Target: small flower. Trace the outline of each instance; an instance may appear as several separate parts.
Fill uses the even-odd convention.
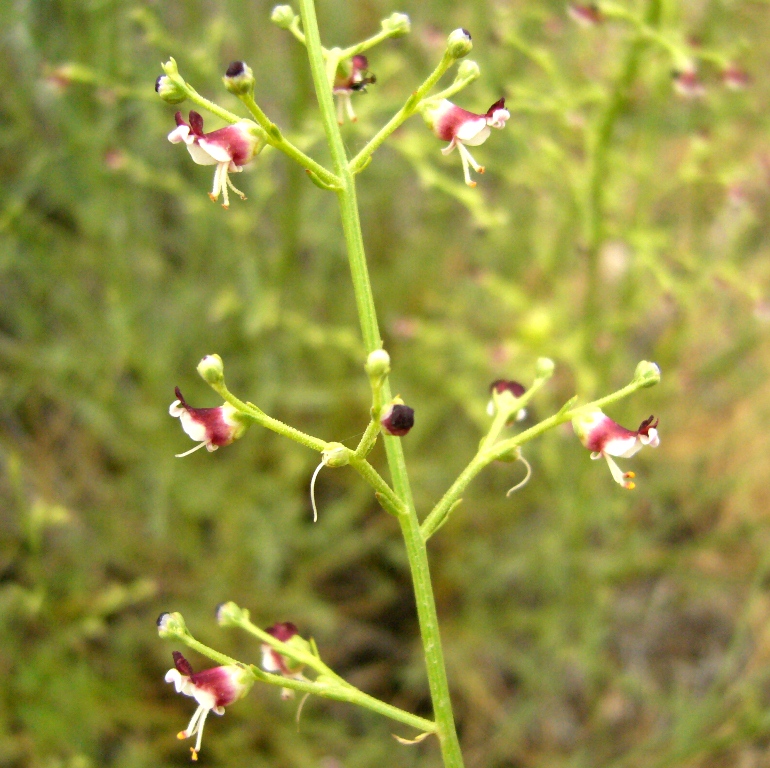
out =
[[[676,92],[684,98],[693,100],[703,98],[706,92],[705,88],[699,78],[695,66],[691,64],[681,70],[677,70],[672,73],[673,82],[673,86]]]
[[[583,27],[594,27],[604,21],[604,17],[596,3],[584,4],[573,3],[568,6],[567,11],[568,15],[578,24]]]
[[[380,419],[380,423],[384,432],[389,435],[401,437],[405,435],[410,431],[414,424],[414,410],[410,407],[402,403],[395,402],[385,408]]]
[[[188,405],[178,387],[174,389],[177,399],[171,405],[169,409],[170,416],[179,417],[183,429],[188,436],[199,444],[195,448],[175,456],[184,457],[204,446],[211,452],[215,451],[218,447],[228,445],[242,436],[246,429],[248,424],[234,407],[227,403],[217,407],[207,408],[193,408]]]
[[[226,707],[245,696],[253,683],[253,676],[243,667],[233,665],[216,667],[194,673],[190,664],[180,652],[173,651],[174,667],[166,673],[165,682],[174,683],[177,692],[194,698],[198,702],[198,706],[187,727],[177,735],[179,739],[185,739],[197,735],[196,746],[191,748],[192,759],[197,760],[201,745],[203,730],[206,718],[211,711],[218,715],[223,715]]]
[[[730,90],[743,90],[751,84],[751,77],[747,72],[733,63],[729,63],[722,72],[721,75],[723,84]]]
[[[181,112],[177,112],[175,116],[177,128],[168,135],[170,143],[185,143],[194,163],[202,165],[216,165],[213,189],[209,196],[215,202],[222,193],[224,209],[229,207],[228,187],[245,200],[245,195],[233,185],[229,177],[228,172],[238,172],[258,154],[264,146],[265,141],[256,131],[256,126],[249,121],[244,120],[209,133],[203,133],[203,118],[198,112],[189,111],[189,125],[184,119]]]
[[[262,657],[261,666],[265,671],[293,679],[301,680],[305,679],[302,674],[304,665],[291,659],[275,650],[266,643],[261,645]],[[269,634],[284,643],[290,643],[296,636],[301,646],[307,642],[299,636],[297,627],[291,622],[280,622],[264,630]],[[285,688],[280,692],[283,699],[291,698],[295,693],[290,689]]]
[[[476,114],[465,110],[445,99],[426,108],[423,112],[424,119],[437,137],[451,143],[441,151],[444,155],[449,154],[456,146],[461,157],[465,181],[468,186],[474,187],[477,183],[470,179],[469,166],[479,173],[483,173],[485,169],[474,160],[466,146],[479,146],[489,137],[492,127],[502,129],[511,115],[505,107],[505,101],[502,97],[490,107],[486,114]]]
[[[498,406],[497,399],[505,393],[509,393],[512,398],[517,399],[521,397],[526,391],[525,387],[517,381],[500,379],[493,382],[490,386],[490,390],[491,398],[487,406],[487,412],[489,416],[494,416]],[[520,421],[526,418],[527,414],[526,409],[521,408],[515,415],[515,420]]]
[[[630,490],[636,486],[631,480],[635,477],[633,472],[623,472],[611,457],[631,458],[645,445],[656,447],[660,444],[657,430],[658,420],[651,416],[642,422],[636,431],[629,430],[619,425],[597,408],[580,411],[572,420],[573,429],[584,446],[592,451],[591,458],[595,460],[604,457],[607,462],[614,480],[623,487]]]
[[[332,91],[337,98],[337,118],[340,125],[344,123],[346,113],[350,122],[357,122],[357,117],[353,109],[351,101],[351,94],[355,92],[366,92],[366,86],[376,83],[376,76],[368,70],[368,61],[366,56],[357,55],[345,62],[341,62],[337,71]]]

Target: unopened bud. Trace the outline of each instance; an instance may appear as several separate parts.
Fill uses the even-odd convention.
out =
[[[447,51],[453,58],[458,59],[468,55],[472,49],[472,39],[470,33],[465,28],[458,28],[448,35],[447,46]]]
[[[170,104],[178,104],[183,102],[187,99],[187,95],[184,89],[176,82],[166,75],[162,75],[157,78],[155,85],[155,89],[161,99]]]
[[[378,349],[370,353],[365,364],[365,369],[370,379],[375,380],[380,379],[387,375],[390,371],[390,358],[388,353],[383,349]]]
[[[252,93],[254,89],[255,80],[252,69],[243,61],[235,61],[230,64],[223,78],[223,82],[227,90],[237,96]]]
[[[156,621],[160,638],[169,639],[174,639],[184,637],[189,634],[184,620],[181,614],[177,612],[170,613],[166,612],[161,614]]]
[[[401,437],[405,435],[410,431],[414,424],[414,409],[396,401],[385,408],[380,419],[380,423],[384,432],[389,435]]]
[[[198,374],[208,383],[213,385],[221,383],[224,379],[223,362],[220,356],[216,354],[204,356],[197,366]]]
[[[232,601],[228,601],[220,604],[216,610],[216,619],[218,624],[224,627],[235,626],[239,626],[243,623],[249,621],[250,614],[248,610],[240,607]]]
[[[294,21],[296,15],[290,5],[279,5],[274,8],[271,15],[271,21],[283,29],[288,29]]]
[[[405,14],[396,12],[392,14],[386,19],[382,20],[381,25],[383,30],[389,33],[391,37],[398,37],[403,36],[409,33],[411,28],[411,23],[409,17]]]
[[[345,466],[349,463],[352,451],[340,443],[329,443],[322,453],[322,465],[333,468]]]
[[[480,75],[480,69],[478,63],[472,60],[465,60],[459,65],[456,77],[456,81],[463,80],[471,81],[477,79]]]
[[[653,362],[645,361],[641,361],[637,366],[634,375],[634,381],[641,382],[643,387],[650,387],[656,385],[661,380],[661,372],[659,366]]]
[[[540,379],[548,379],[553,375],[555,368],[555,362],[549,358],[541,357],[536,360],[536,377]]]

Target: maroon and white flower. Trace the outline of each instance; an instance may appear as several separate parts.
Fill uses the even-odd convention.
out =
[[[179,418],[183,429],[188,436],[200,444],[188,451],[175,456],[183,457],[205,446],[209,452],[214,452],[219,447],[228,445],[240,437],[248,427],[248,423],[238,411],[227,402],[221,406],[208,408],[193,408],[186,403],[178,386],[175,390],[177,398],[170,406],[169,411],[170,416]]]
[[[209,196],[215,202],[221,193],[223,198],[223,207],[229,208],[228,187],[245,200],[245,195],[233,185],[229,177],[229,172],[238,172],[258,154],[265,145],[264,138],[258,133],[256,124],[245,120],[208,133],[203,132],[203,117],[195,111],[190,111],[188,124],[184,119],[181,112],[177,112],[175,116],[177,127],[167,136],[171,143],[184,143],[195,163],[202,165],[216,165],[213,188]]]
[[[265,671],[286,677],[299,680],[305,679],[302,674],[304,665],[299,663],[280,653],[266,643],[261,644],[262,657],[261,666]],[[299,635],[297,627],[291,622],[279,622],[264,630],[281,642],[288,643],[296,637],[304,643],[305,642]],[[282,698],[287,699],[292,697],[295,693],[290,689],[284,688],[281,692]]]
[[[387,406],[381,414],[380,423],[383,430],[388,435],[400,437],[404,436],[410,431],[414,424],[414,410],[401,402],[394,402]]]
[[[195,746],[191,748],[192,759],[197,760],[201,745],[204,723],[210,711],[223,716],[226,707],[246,695],[252,686],[254,679],[252,674],[246,669],[237,665],[221,666],[204,670],[195,674],[189,662],[180,652],[173,651],[174,667],[166,673],[165,681],[174,685],[177,692],[194,698],[198,702],[198,706],[186,729],[178,733],[178,739],[186,739],[197,735]]]
[[[376,76],[368,70],[368,60],[366,56],[356,55],[349,60],[341,63],[338,68],[333,86],[333,92],[336,97],[338,124],[343,125],[346,115],[351,122],[357,122],[357,117],[352,107],[351,94],[355,92],[365,92],[368,85],[376,82]]]
[[[572,420],[573,429],[584,446],[592,451],[591,458],[595,460],[601,458],[605,458],[615,481],[627,490],[636,487],[632,480],[636,475],[632,472],[623,472],[611,457],[630,458],[645,446],[656,447],[660,444],[657,430],[658,420],[651,416],[642,422],[636,431],[629,430],[616,423],[597,408],[588,408],[577,413]]]
[[[596,3],[584,4],[571,3],[567,9],[568,15],[579,25],[585,27],[595,27],[603,21],[604,17]]]
[[[723,84],[730,90],[743,90],[751,84],[751,77],[747,72],[731,62],[725,68],[721,74]]]
[[[697,69],[694,64],[689,64],[680,70],[672,72],[674,91],[684,98],[694,100],[702,98],[706,95],[706,90],[698,75]]]
[[[469,166],[479,173],[483,173],[485,168],[477,163],[468,150],[466,146],[477,146],[485,142],[491,132],[491,127],[502,129],[511,115],[505,107],[505,101],[502,97],[490,107],[486,114],[476,114],[463,109],[445,99],[427,106],[423,111],[424,119],[437,137],[451,143],[441,151],[444,155],[448,154],[456,147],[461,157],[465,181],[468,186],[475,187],[476,183],[470,179]]]
[[[518,399],[525,393],[526,389],[523,385],[516,381],[510,380],[499,379],[490,384],[490,393],[491,397],[487,407],[487,415],[494,416],[497,411],[498,405],[498,399],[506,393],[509,393],[512,398]],[[515,415],[515,420],[520,421],[526,418],[527,414],[527,410],[522,408],[517,411]]]

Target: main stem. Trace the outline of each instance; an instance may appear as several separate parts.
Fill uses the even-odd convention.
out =
[[[413,500],[401,444],[399,438],[385,437],[386,453],[395,491],[406,507],[408,513],[399,517],[410,565],[436,726],[445,768],[462,768],[463,762],[454,722],[425,543],[422,538]],[[320,110],[336,173],[341,181],[341,188],[337,193],[357,307],[365,346],[368,353],[380,348],[382,344],[365,256],[356,195],[355,179],[350,169],[336,117],[331,89],[327,76],[313,0],[299,0],[309,59]],[[382,391],[384,402],[392,399],[389,384],[385,380]]]

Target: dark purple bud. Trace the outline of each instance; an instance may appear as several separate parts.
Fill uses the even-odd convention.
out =
[[[509,391],[515,398],[519,398],[524,394],[526,390],[524,386],[518,382],[513,380],[508,380],[500,379],[493,382],[490,386],[490,392],[494,392],[501,394],[506,391]]]
[[[298,634],[298,628],[291,622],[279,622],[266,629],[266,632],[281,642],[288,642],[293,637]]]
[[[386,410],[381,418],[380,422],[382,427],[386,433],[392,436],[404,436],[410,431],[414,424],[414,410],[406,405],[400,404],[392,404]]]

